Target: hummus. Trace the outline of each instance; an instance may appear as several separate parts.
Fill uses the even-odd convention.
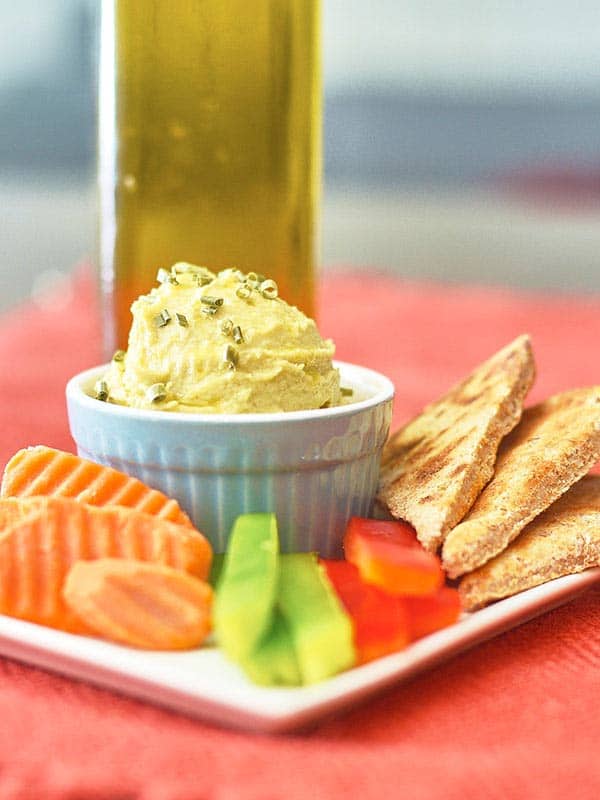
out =
[[[273,412],[320,408],[339,404],[341,400],[339,372],[332,365],[333,341],[322,339],[314,322],[278,297],[276,283],[253,273],[246,275],[233,268],[215,274],[202,267],[180,262],[169,270],[159,270],[159,286],[132,303],[133,320],[127,351],[117,353],[101,382],[102,399],[131,407],[193,413],[236,413]]]

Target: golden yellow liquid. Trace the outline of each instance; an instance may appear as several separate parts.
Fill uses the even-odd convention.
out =
[[[99,169],[101,210],[100,257],[106,352],[126,346],[131,301],[154,286],[157,269],[183,260],[217,269],[233,266],[262,273],[277,280],[280,296],[314,316],[316,215],[321,169],[321,98],[319,40],[319,0],[104,0],[101,43]]]

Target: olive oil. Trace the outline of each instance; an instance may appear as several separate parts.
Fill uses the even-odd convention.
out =
[[[106,352],[126,346],[131,301],[152,287],[158,269],[186,260],[215,270],[234,265],[276,279],[281,297],[313,316],[316,224],[321,164],[321,98],[319,40],[319,0],[103,0],[100,71],[99,175],[101,212],[100,261]]]

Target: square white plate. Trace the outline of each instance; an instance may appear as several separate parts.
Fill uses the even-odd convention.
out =
[[[321,683],[301,688],[264,688],[253,685],[214,646],[187,652],[170,653],[141,651],[93,639],[65,633],[0,615],[0,654],[40,667],[82,680],[195,717],[219,724],[257,732],[283,732],[307,726],[332,713],[346,709],[376,692],[407,679],[455,654],[520,624],[575,597],[600,580],[600,568],[555,580],[470,614],[464,614],[456,624],[419,640],[402,651],[348,671]]]

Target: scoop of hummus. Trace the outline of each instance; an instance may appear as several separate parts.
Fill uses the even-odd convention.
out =
[[[159,270],[159,286],[136,300],[131,307],[133,318],[127,350],[116,353],[102,381],[102,399],[136,408],[198,413],[242,413],[292,411],[332,406],[341,403],[339,372],[332,365],[334,346],[332,341],[322,339],[314,321],[278,297],[275,282],[252,273],[246,275],[235,269],[228,269],[215,274],[202,267],[179,262],[169,270]]]

